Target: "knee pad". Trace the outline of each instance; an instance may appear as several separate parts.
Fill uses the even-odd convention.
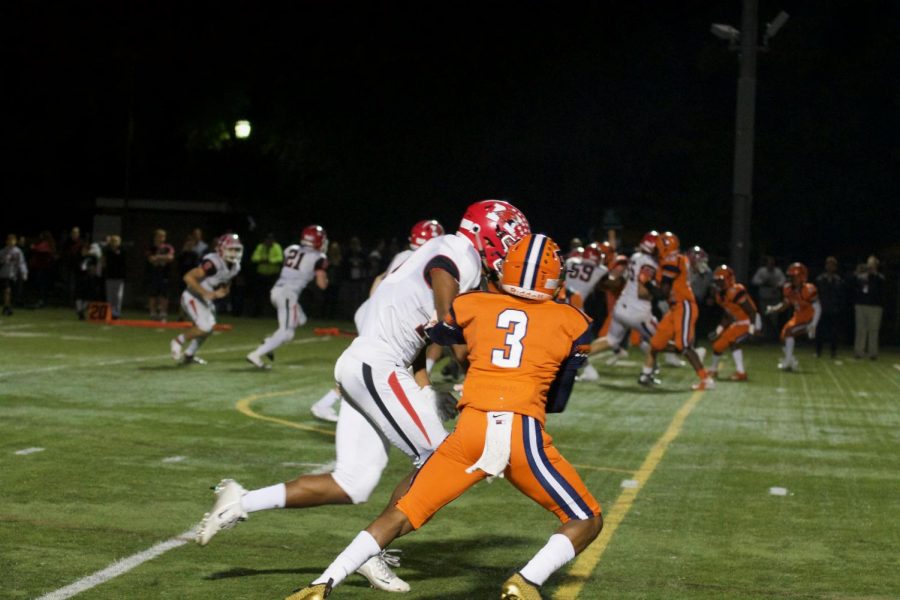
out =
[[[379,482],[382,473],[387,464],[379,465],[364,465],[360,468],[353,469],[337,466],[332,474],[334,480],[350,498],[354,504],[365,503]]]

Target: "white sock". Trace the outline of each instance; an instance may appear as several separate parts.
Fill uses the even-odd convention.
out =
[[[711,362],[710,370],[715,371],[719,370],[718,369],[719,364],[721,356],[719,353],[714,353],[712,357]]]
[[[190,342],[185,352],[188,356],[194,356],[198,349],[200,345],[199,338],[193,338]]]
[[[642,374],[648,374],[646,375],[652,374],[653,370],[653,367],[643,366],[641,370]]]
[[[321,398],[313,405],[321,408],[332,406],[336,401],[340,399],[340,396],[336,390],[331,389]]]
[[[786,361],[789,362],[793,360],[793,355],[795,340],[793,337],[788,337],[785,339],[784,352]]]
[[[285,507],[286,497],[286,488],[283,482],[278,484],[255,490],[250,491],[242,497],[241,502],[244,509],[249,513],[258,511]]]
[[[525,579],[539,586],[544,584],[550,575],[575,557],[575,550],[569,538],[564,535],[558,533],[551,536],[546,544],[528,563],[520,572]]]
[[[375,539],[366,531],[361,531],[351,543],[346,547],[320,576],[311,583],[314,585],[326,582],[330,579],[332,580],[335,587],[349,575],[353,573],[371,557],[379,553],[381,549]]]
[[[735,362],[735,368],[738,373],[743,373],[744,371],[743,354],[741,349],[736,349],[732,351],[732,355]]]
[[[260,356],[273,351],[282,345],[286,341],[288,336],[282,333],[282,330],[278,330],[270,336],[266,338],[262,344],[253,352]]]
[[[426,373],[430,373],[435,363],[435,360],[430,358],[426,358]]]
[[[185,342],[185,338],[184,334],[179,334],[175,339],[179,345],[184,346]]]
[[[594,366],[590,362],[586,362],[585,366],[583,370],[582,375],[590,378],[599,377],[599,375]]]

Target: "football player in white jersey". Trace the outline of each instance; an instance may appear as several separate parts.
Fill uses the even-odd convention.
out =
[[[418,248],[430,239],[444,234],[444,228],[437,220],[431,219],[417,222],[411,229],[408,249],[399,252],[394,256],[385,272],[376,276],[370,289],[370,297],[387,274],[392,272],[401,264]],[[338,416],[334,406],[340,397],[338,389],[332,389],[311,406],[311,412],[317,418],[331,422],[337,422]],[[432,344],[426,352],[426,371],[430,373],[431,367],[436,359],[440,357],[442,347]],[[357,310],[354,316],[354,321],[358,331],[362,328],[360,324],[366,302],[364,302]]]
[[[657,322],[652,313],[652,296],[647,286],[653,284],[658,267],[656,256],[656,240],[659,234],[654,230],[644,235],[639,245],[639,249],[629,258],[626,283],[616,302],[613,312],[613,316],[607,335],[594,341],[591,346],[591,354],[599,353],[609,348],[618,349],[628,332],[633,328],[639,332],[644,352],[649,352],[649,340],[656,331]]]
[[[425,243],[394,271],[388,274],[367,303],[360,317],[359,335],[337,361],[334,375],[341,391],[342,403],[336,430],[336,466],[331,474],[309,475],[249,492],[232,479],[223,479],[216,488],[217,501],[198,527],[197,540],[203,546],[218,532],[246,519],[249,512],[286,507],[301,508],[330,504],[363,503],[369,498],[387,464],[389,443],[406,453],[418,469],[447,435],[439,410],[440,400],[424,373],[425,326],[443,318],[457,294],[478,288],[483,276],[496,280],[508,248],[531,231],[527,219],[517,208],[504,201],[484,200],[468,206],[456,234],[436,237]],[[406,592],[410,587],[391,571],[383,553],[370,558],[360,570],[375,588]],[[407,488],[415,469],[394,490],[392,504]]]
[[[214,300],[226,297],[230,290],[231,281],[239,273],[243,249],[242,242],[237,234],[231,233],[223,235],[217,240],[216,251],[203,256],[200,265],[187,272],[183,277],[186,287],[181,297],[181,305],[185,313],[191,318],[193,325],[187,332],[178,336],[170,342],[170,350],[173,359],[179,362],[205,364],[204,360],[196,356],[196,352],[211,334],[216,323]]]
[[[323,290],[328,287],[327,267],[328,263],[326,255],[328,241],[326,231],[320,225],[310,225],[302,230],[300,244],[294,244],[285,249],[283,265],[278,279],[270,293],[270,299],[277,312],[279,329],[265,339],[261,345],[246,356],[247,361],[260,369],[267,369],[271,366],[262,360],[263,355],[273,359],[274,350],[293,339],[296,328],[304,325],[308,319],[299,302],[299,297],[303,289],[314,280],[318,288]]]
[[[601,281],[605,278],[609,271],[607,264],[608,258],[604,248],[600,244],[593,242],[576,254],[571,255],[565,262],[565,283],[566,295],[568,303],[582,310],[585,303]],[[579,381],[595,381],[599,378],[599,374],[590,362],[586,360],[584,368],[578,378]]]

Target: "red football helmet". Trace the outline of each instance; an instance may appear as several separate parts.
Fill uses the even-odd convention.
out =
[[[670,231],[666,231],[659,235],[656,241],[656,244],[658,252],[658,256],[662,257],[678,251],[680,247],[680,242],[677,236]]]
[[[583,257],[586,249],[582,246],[577,246],[568,253],[565,258]]]
[[[502,263],[501,288],[509,294],[529,299],[544,301],[553,299],[557,293],[562,275],[561,251],[553,240],[543,234],[528,234],[516,242],[509,248],[507,257]]]
[[[216,251],[226,262],[233,263],[240,263],[243,252],[243,245],[238,235],[234,233],[229,233],[221,236],[217,239],[216,246]]]
[[[584,249],[583,260],[590,262],[595,265],[606,264],[608,255],[604,251],[600,244],[595,242],[590,244]]]
[[[415,249],[434,237],[440,236],[444,234],[444,227],[436,220],[432,219],[418,222],[411,229],[409,240],[411,249]]]
[[[714,272],[713,277],[713,284],[721,290],[726,290],[735,285],[735,274],[732,268],[725,264],[721,264]]]
[[[301,237],[301,245],[313,248],[324,253],[327,249],[328,240],[326,232],[323,227],[316,225],[309,225],[302,230]]]
[[[657,242],[660,234],[655,230],[651,230],[644,235],[639,244],[639,249],[646,254],[656,254]]]
[[[511,246],[531,232],[530,225],[522,212],[510,203],[499,200],[483,200],[472,204],[467,208],[459,226],[459,232],[467,238],[481,254],[484,267],[497,274],[501,271],[501,263]]]
[[[791,278],[794,285],[800,285],[807,282],[808,274],[806,266],[802,263],[798,262],[794,262],[787,268],[787,275]]]

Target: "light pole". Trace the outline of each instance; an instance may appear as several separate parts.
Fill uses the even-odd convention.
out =
[[[736,109],[732,223],[731,242],[731,264],[739,280],[746,281],[749,273],[750,230],[752,209],[752,187],[753,179],[756,73],[756,58],[759,47],[758,36],[758,0],[743,0],[741,31],[727,24],[712,24],[711,31],[715,36],[729,41],[730,49],[739,49],[740,67],[737,89],[737,105]],[[769,41],[785,23],[790,16],[782,10],[772,22],[767,24],[762,47],[767,50]]]

